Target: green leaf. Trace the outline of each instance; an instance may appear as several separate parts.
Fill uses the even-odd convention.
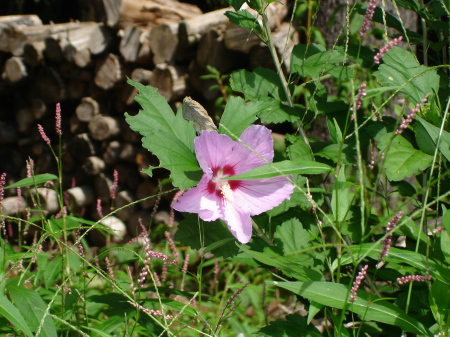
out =
[[[240,9],[241,8],[243,4],[246,0],[226,0],[236,11]]]
[[[286,138],[292,145],[287,146],[287,154],[289,159],[294,160],[304,160],[309,161],[313,160],[313,159],[309,145],[304,141],[302,137],[297,136],[293,136],[288,134],[287,133]]]
[[[244,94],[246,100],[255,101],[268,96],[272,97],[279,101],[286,102],[287,99],[283,89],[283,86],[279,77],[274,71],[266,68],[259,67],[251,72],[244,70],[234,71],[230,78],[230,85],[233,90]]]
[[[146,300],[143,306],[147,308],[151,308],[155,306],[159,306],[160,304],[161,303],[169,308],[179,311],[189,315],[193,317],[197,317],[197,314],[195,309],[188,304],[186,304],[176,301],[168,299],[149,299],[151,300]]]
[[[198,216],[197,214],[184,213],[184,219],[179,223],[177,231],[175,235],[175,239],[182,244],[188,245],[193,249],[199,250],[226,239],[230,242],[224,242],[210,250],[216,256],[223,256],[224,258],[236,255],[238,252],[238,248],[235,243],[236,241],[227,227],[222,221],[203,222]]]
[[[385,159],[384,164],[387,176],[389,180],[398,181],[416,174],[418,172],[424,170],[430,166],[433,157],[419,150],[415,149],[411,143],[402,136],[398,135],[392,138],[392,133],[386,133],[381,139],[377,146],[380,151],[385,154]]]
[[[261,109],[257,104],[253,103],[247,104],[241,97],[231,96],[226,104],[225,109],[221,118],[219,126],[218,133],[228,135],[230,138],[235,139],[235,137],[239,137],[244,131],[246,129],[257,119],[256,115]]]
[[[275,163],[271,163],[256,168],[236,176],[228,177],[223,179],[232,180],[243,180],[264,179],[278,176],[282,175],[299,174],[319,174],[329,172],[332,168],[325,164],[317,162],[311,161],[296,160],[294,161],[286,160],[279,162]]]
[[[345,166],[341,166],[339,173],[333,186],[331,203],[332,205],[332,211],[335,218],[340,222],[344,221],[348,216],[348,212],[352,203],[354,197],[354,193],[350,190],[350,186],[352,186],[352,183],[348,182],[345,175]]]
[[[289,220],[284,222],[279,226],[277,226],[276,231],[274,235],[275,242],[277,247],[281,247],[283,251],[284,255],[296,253],[304,249],[308,246],[310,235],[308,231],[304,229],[302,224],[297,218],[293,218]]]
[[[345,285],[329,282],[317,281],[319,282],[273,282],[275,285],[288,290],[303,297],[329,307],[349,310],[361,316],[366,320],[372,320],[400,327],[406,331],[418,334],[429,335],[429,332],[423,324],[408,315],[396,306],[386,301],[376,298],[372,295],[359,289],[356,301],[351,303],[348,302],[349,296],[349,290]]]
[[[55,325],[52,318],[48,315],[43,318],[47,309],[47,305],[36,291],[19,286],[8,286],[7,288],[10,293],[13,300],[21,312],[25,314],[25,319],[33,331],[37,331],[40,325],[41,329],[39,336],[45,337],[48,336],[58,336]],[[43,319],[43,325],[40,324]]]
[[[384,55],[383,60],[384,64],[381,64],[378,69],[374,74],[381,85],[390,87],[395,86],[407,97],[415,104],[419,103],[427,94],[432,94],[439,91],[439,77],[436,70],[419,64],[414,54],[399,47],[394,47]]]
[[[404,263],[417,269],[424,274],[428,271],[433,278],[433,279],[437,279],[450,284],[450,272],[447,267],[419,253],[409,251],[405,251],[391,246],[388,256],[383,258],[387,262],[398,263],[396,264]],[[368,243],[366,244],[348,246],[348,248],[353,257],[348,257],[348,262],[342,262],[342,264],[351,263],[355,258],[358,259],[363,256],[368,256],[377,261],[382,249],[381,244],[374,244]]]
[[[299,336],[306,337],[318,337],[322,336],[319,332],[316,327],[312,325],[308,327],[307,319],[297,314],[292,315],[285,316],[285,320],[278,320],[272,321],[269,325],[264,327],[258,331],[258,336],[273,337],[295,337]]]
[[[24,333],[28,336],[32,337],[34,336],[29,326],[20,312],[5,296],[0,296],[0,314],[4,317],[19,330]]]
[[[323,275],[318,271],[312,268],[312,260],[308,255],[287,256],[283,256],[277,253],[272,249],[266,247],[263,252],[259,252],[248,249],[245,245],[240,245],[240,249],[257,261],[264,264],[277,268],[288,276],[293,277],[299,280],[307,281],[318,280],[324,280]]]
[[[32,176],[34,177],[25,178],[19,181],[4,188],[5,189],[15,188],[19,187],[23,187],[32,186],[44,183],[48,181],[57,180],[58,180],[58,176],[51,174],[39,174],[41,175]]]
[[[58,256],[52,261],[48,263],[44,271],[43,270],[44,276],[44,284],[47,289],[51,286],[57,283],[56,281],[62,276],[62,256]]]
[[[253,30],[254,30],[259,33],[260,37],[263,33],[261,26],[260,26],[258,21],[251,13],[244,9],[243,10],[239,10],[235,12],[229,11],[225,12],[225,14],[229,19],[232,23],[236,24],[241,27],[246,28]]]
[[[304,77],[310,76],[313,79],[319,78],[323,73],[328,73],[335,77],[342,79],[353,77],[354,72],[352,68],[345,66],[336,65],[335,63],[341,63],[345,61],[345,57],[337,50],[326,50],[326,48],[320,45],[314,44],[305,45],[303,44],[299,44],[294,46],[291,57],[291,66],[292,72]]]
[[[149,86],[145,86],[137,82],[128,79],[128,83],[139,90],[139,94],[134,98],[141,105],[142,109],[136,116],[131,116],[126,113],[126,120],[132,129],[140,133],[143,137],[143,146],[153,153],[159,158],[161,167],[164,167],[171,171],[171,176],[173,185],[181,189],[187,189],[197,184],[201,177],[202,173],[196,159],[194,152],[193,141],[196,135],[192,123],[185,120],[180,112],[175,115],[168,104],[165,98],[157,93],[157,89]],[[151,172],[145,171],[150,174]]]
[[[297,104],[291,107],[273,98],[267,97],[259,100],[260,101],[255,102],[260,108],[258,115],[262,123],[281,123],[286,122],[294,123],[300,119],[307,123],[313,119],[314,113],[310,110],[307,111],[304,107]]]
[[[434,280],[429,293],[429,298],[430,308],[432,312],[436,322],[441,326],[445,324],[445,317],[447,317],[450,307],[449,308],[450,302],[450,295],[448,287],[448,284],[437,280]]]
[[[423,132],[419,133],[420,127],[421,125],[424,129],[436,147],[439,138],[440,132],[440,128],[437,127],[429,123],[422,118],[416,115],[416,119],[421,123],[415,123],[414,128],[415,133],[416,131],[416,139],[420,148],[421,143],[425,141],[424,137],[427,137]],[[450,134],[443,129],[439,144],[439,149],[448,161],[450,161]],[[425,152],[430,155],[434,155],[434,148],[431,153]]]

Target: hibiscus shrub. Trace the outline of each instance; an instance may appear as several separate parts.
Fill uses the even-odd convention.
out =
[[[288,76],[284,77],[276,52],[272,53],[278,72],[262,68],[235,71],[230,77],[230,87],[238,96],[229,96],[217,128],[199,104],[189,99],[174,113],[155,89],[129,80],[140,92],[136,99],[143,108],[137,116],[126,116],[130,127],[143,135],[143,145],[159,158],[160,166],[170,170],[172,185],[184,191],[171,206],[185,215],[177,227],[176,239],[179,244],[232,261],[263,269],[272,274],[266,285],[283,289],[298,296],[307,309],[307,317],[292,315],[261,328],[258,334],[264,336],[304,336],[321,335],[311,320],[320,318],[328,335],[368,334],[385,336],[447,334],[450,319],[449,300],[450,212],[446,212],[448,206],[450,145],[447,118],[449,107],[448,74],[437,56],[434,66],[420,64],[416,56],[406,46],[414,44],[424,48],[416,38],[417,33],[405,30],[396,17],[384,12],[388,25],[394,28],[390,42],[378,50],[362,45],[373,21],[384,20],[374,1],[370,1],[367,10],[357,7],[354,12],[365,15],[356,43],[328,50],[320,44],[298,44],[293,48]],[[229,0],[235,10],[226,14],[233,23],[249,29],[274,51],[266,14],[270,1],[246,1],[262,20],[241,7],[244,1]],[[444,10],[443,4],[422,11],[417,7],[398,3],[422,16],[430,30],[449,36],[435,20]],[[274,162],[274,144],[269,127],[282,122],[295,132],[284,135],[278,162]],[[326,120],[328,139],[318,139],[308,135],[308,130],[318,120]],[[331,79],[344,89],[336,96],[329,95],[322,81]],[[432,45],[436,53],[443,51],[442,45]]]

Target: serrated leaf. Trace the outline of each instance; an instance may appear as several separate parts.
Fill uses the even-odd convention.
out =
[[[48,315],[44,318],[45,313],[47,309],[47,305],[36,291],[19,286],[8,286],[7,288],[16,305],[25,316],[24,317],[32,330],[37,332],[43,318],[43,322],[39,336],[46,337],[58,336],[55,325],[52,318]]]
[[[291,66],[292,72],[304,77],[310,76],[312,79],[316,79],[324,73],[328,73],[338,78],[346,79],[353,76],[353,70],[345,66],[336,65],[335,63],[345,62],[345,58],[338,50],[326,50],[324,46],[313,44],[307,45],[299,44],[294,46],[291,57]]]
[[[19,330],[24,333],[28,336],[32,337],[34,336],[29,326],[20,312],[9,300],[9,299],[4,296],[0,296],[0,314],[4,317]]]
[[[246,28],[257,31],[260,37],[263,33],[262,29],[257,19],[248,11],[244,9],[235,12],[229,11],[225,12],[225,14],[232,23],[236,24],[241,27]]]
[[[319,332],[316,327],[312,325],[308,326],[309,324],[306,318],[296,314],[293,315],[289,315],[285,317],[285,320],[278,320],[272,321],[269,325],[264,327],[258,331],[258,336],[273,337],[318,337],[322,336]]]
[[[332,168],[325,164],[313,161],[309,161],[297,160],[293,161],[289,160],[279,162],[267,164],[256,168],[239,175],[234,176],[225,178],[223,179],[232,180],[243,180],[264,179],[278,176],[282,175],[301,174],[319,174],[329,172]]]
[[[187,189],[197,184],[201,177],[202,173],[195,157],[193,140],[196,136],[192,123],[187,121],[183,118],[181,113],[174,114],[167,102],[166,99],[157,93],[157,89],[149,86],[145,86],[137,82],[128,79],[128,83],[138,89],[140,93],[134,98],[141,105],[142,109],[135,117],[125,113],[126,119],[131,129],[140,133],[143,137],[143,146],[157,156],[160,161],[160,166],[166,168],[171,171],[172,184],[181,189]]]
[[[280,226],[277,226],[276,231],[274,235],[275,242],[277,247],[281,247],[285,255],[296,253],[307,247],[309,241],[310,235],[308,231],[304,229],[302,224],[297,218],[292,218],[287,221],[283,222]]]
[[[5,189],[9,189],[13,188],[22,187],[32,186],[45,183],[45,182],[54,180],[58,180],[58,176],[51,174],[41,174],[31,177],[25,178],[19,181],[4,188]]]
[[[374,296],[362,290],[359,290],[356,301],[351,303],[348,302],[349,296],[349,291],[346,285],[329,282],[317,281],[319,282],[273,282],[276,286],[281,287],[310,300],[333,308],[349,310],[361,316],[366,320],[372,320],[400,327],[406,331],[418,334],[429,335],[429,331],[422,323],[411,317],[395,305],[380,299],[374,302]]]
[[[417,133],[419,132],[419,124],[423,127],[431,140],[436,147],[439,138],[440,132],[440,128],[437,127],[429,123],[422,118],[416,115],[416,119],[421,123],[416,123],[414,126],[414,130],[416,133],[416,138],[420,148],[421,143],[425,141],[424,136],[427,136],[421,133],[422,137],[417,137]],[[448,161],[450,161],[450,134],[444,130],[442,130],[442,134],[440,138],[439,149]],[[432,152],[425,152],[430,155],[434,155],[435,146]]]
[[[307,281],[316,280],[324,280],[323,275],[318,271],[312,268],[312,260],[307,254],[295,256],[282,256],[269,247],[266,247],[263,252],[254,251],[249,249],[244,245],[240,245],[240,249],[259,262],[276,268],[288,276],[293,277],[299,280]]]
[[[309,146],[302,138],[298,136],[286,135],[286,139],[292,144],[288,146],[286,151],[289,159],[294,160],[309,160],[307,161],[313,160],[310,147]]]
[[[238,248],[235,243],[236,241],[225,224],[221,221],[204,222],[195,214],[184,213],[184,219],[179,224],[175,236],[175,240],[194,249],[198,250],[225,239],[230,239],[230,241],[213,249],[212,252],[215,256],[223,256],[224,258],[236,255],[238,251]]]
[[[257,119],[256,115],[261,109],[260,105],[253,103],[247,104],[241,97],[231,96],[226,105],[222,116],[220,122],[219,126],[218,133],[227,135],[233,139],[237,136],[239,136]]]
[[[384,165],[388,179],[390,180],[397,181],[411,176],[415,174],[419,171],[422,171],[430,166],[433,157],[421,151],[414,148],[412,144],[401,135],[397,135],[392,139],[392,133],[386,133],[381,139],[377,146],[381,153],[385,153]]]
[[[383,58],[384,63],[379,66],[378,70],[373,74],[382,86],[395,86],[407,97],[415,104],[419,103],[427,94],[431,94],[439,90],[439,77],[436,70],[419,64],[414,54],[399,47],[394,47],[386,53]]]
[[[234,71],[230,78],[230,85],[233,90],[244,94],[246,100],[254,101],[269,96],[274,98],[279,101],[285,102],[287,99],[282,86],[279,76],[272,70],[266,68],[258,67],[251,72],[246,70]]]

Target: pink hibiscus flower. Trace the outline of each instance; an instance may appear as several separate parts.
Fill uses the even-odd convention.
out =
[[[203,131],[194,141],[194,145],[197,159],[204,174],[198,185],[183,194],[173,205],[174,209],[181,212],[198,213],[200,218],[205,221],[224,220],[232,234],[242,243],[249,242],[252,232],[252,223],[251,216],[260,214],[277,206],[284,200],[289,199],[294,187],[284,176],[253,180],[226,180],[222,178],[241,174],[245,172],[273,161],[274,152],[271,131],[264,126],[252,125],[243,132],[240,139],[246,146],[239,142],[231,140],[227,135],[219,134],[215,131]]]

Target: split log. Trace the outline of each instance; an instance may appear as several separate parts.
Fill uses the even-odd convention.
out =
[[[153,55],[153,63],[156,64],[165,63],[169,63],[175,60],[176,56],[179,52],[178,47],[179,43],[178,38],[178,23],[173,23],[164,23],[153,28],[150,32],[150,38],[149,36],[150,45]]]
[[[64,48],[66,43],[66,39],[57,34],[55,34],[55,35],[47,37],[44,39],[45,47],[44,52],[45,58],[49,61],[54,63],[58,63],[62,62],[64,58],[63,51]]]
[[[2,75],[2,78],[13,84],[17,84],[17,83],[21,82],[28,77],[28,73],[27,68],[22,57],[13,56],[6,61],[4,67],[4,71]]]
[[[136,68],[132,71],[131,75],[131,79],[145,85],[148,85],[152,76],[153,72],[149,70],[141,68]]]
[[[75,112],[77,117],[79,121],[84,122],[88,122],[96,115],[100,113],[100,107],[98,102],[92,98],[90,97],[83,97],[81,100],[80,104],[76,107]]]
[[[137,237],[142,231],[141,223],[145,228],[149,229],[150,227],[150,223],[152,219],[152,213],[149,211],[142,210],[140,211],[134,212],[129,218],[127,221],[127,227],[132,237]]]
[[[100,61],[94,80],[96,85],[104,90],[107,90],[112,88],[118,83],[125,79],[122,72],[122,67],[119,58],[114,54],[110,53],[107,57]]]
[[[63,101],[66,97],[66,90],[65,83],[61,77],[58,71],[51,67],[47,66],[41,66],[37,71],[36,75],[34,79],[34,85],[33,87],[36,92],[35,96],[40,97],[46,103],[54,104]]]
[[[58,198],[58,194],[55,190],[47,188],[39,188],[35,189],[31,189],[30,192],[32,197],[45,213],[49,214],[53,214],[57,213],[60,209],[59,199]]]
[[[217,69],[221,73],[227,73],[236,66],[239,54],[226,48],[224,41],[224,32],[216,27],[212,27],[205,32],[202,36],[199,43],[196,56],[197,61],[200,67],[204,68],[208,65],[212,66]]]
[[[86,185],[79,187],[75,187],[65,190],[69,197],[69,208],[72,212],[72,210],[78,210],[82,208],[90,205],[94,203],[94,192],[91,186]]]
[[[27,107],[23,108],[19,108],[16,112],[16,116],[15,114],[18,131],[23,134],[29,134],[31,130],[31,127],[34,126],[35,119],[33,113],[31,109]]]
[[[114,137],[120,133],[120,125],[117,119],[109,116],[99,115],[95,115],[89,122],[88,126],[90,135],[93,139],[101,141]]]
[[[151,59],[151,48],[149,40],[150,31],[150,27],[130,26],[124,27],[123,34],[119,47],[120,52],[126,62],[132,62],[142,64],[146,64],[150,63]]]
[[[111,199],[111,189],[113,185],[113,181],[107,176],[103,173],[101,173],[94,177],[94,188],[96,197],[102,201],[103,202],[109,202]]]
[[[0,221],[2,218],[1,214],[2,215],[7,216],[17,216],[24,212],[27,206],[26,200],[22,197],[16,196],[12,196],[3,199],[2,202],[0,209]]]
[[[227,11],[233,10],[231,7],[214,11],[186,20],[181,21],[179,25],[179,39],[180,43],[183,48],[194,44],[200,40],[202,34],[208,30],[209,28],[218,26],[222,24],[227,24],[229,20],[224,14]]]
[[[122,0],[118,20],[120,26],[124,27],[128,25],[140,23],[150,23],[157,25],[167,22],[177,22],[181,20],[192,18],[203,13],[201,11],[197,6],[173,0]]]
[[[137,189],[141,181],[141,177],[138,172],[135,165],[125,162],[120,162],[113,167],[118,173],[118,180],[120,185],[124,187],[133,191]]]
[[[188,70],[189,75],[188,79],[189,85],[193,87],[196,90],[202,93],[202,95],[206,100],[210,101],[215,99],[221,95],[220,89],[209,90],[213,85],[217,85],[217,81],[214,79],[206,79],[200,78],[204,75],[208,74],[208,71],[206,69],[199,66],[197,61],[193,60],[190,64]]]
[[[124,190],[118,193],[114,202],[115,209],[118,209],[127,205],[130,205],[116,212],[117,217],[124,221],[127,221],[134,212],[136,207],[135,204],[131,205],[130,204],[136,200],[134,195],[129,191]]]
[[[47,38],[60,33],[67,34],[68,31],[78,29],[80,24],[76,22],[68,22],[68,23],[41,25],[27,26],[17,27],[14,32],[12,36],[12,33],[9,38],[9,50],[13,55],[18,56],[23,54],[24,47],[26,43],[30,43],[38,41],[43,41]]]
[[[18,136],[16,126],[13,124],[8,123],[1,121],[0,122],[0,144],[14,143],[18,140],[17,139]]]
[[[81,133],[83,134],[78,134],[73,137],[71,142],[69,146],[70,151],[75,158],[83,162],[87,157],[91,156],[95,156],[97,152],[95,147],[87,133]]]
[[[95,156],[91,156],[87,158],[86,159],[83,165],[83,167],[84,171],[89,175],[97,175],[101,173],[105,168],[105,162],[100,158]]]
[[[156,201],[156,197],[146,198],[155,194],[155,187],[154,183],[149,180],[146,180],[139,184],[139,185],[136,192],[136,196],[137,200],[148,198],[140,201],[139,204],[143,209],[148,209],[154,206]]]
[[[103,154],[103,159],[106,165],[110,166],[117,162],[119,158],[120,153],[123,146],[119,141],[110,141],[104,153]]]
[[[4,16],[0,17],[0,51],[10,52],[10,41],[16,33],[18,31],[25,26],[42,26],[42,22],[37,15],[31,14],[33,15],[16,15]]]
[[[108,216],[108,217],[99,221],[99,223],[105,227],[105,229],[111,234],[106,234],[106,236],[96,229],[91,230],[89,233],[89,237],[95,245],[99,246],[103,246],[107,243],[106,237],[109,237],[110,242],[119,242],[123,240],[127,233],[127,229],[124,223],[118,218],[114,216]]]
[[[184,67],[168,65],[169,64],[158,64],[153,71],[153,74],[150,80],[150,85],[154,87],[158,88],[158,93],[165,97],[170,102],[181,98],[186,96],[186,81],[187,71]]]
[[[226,29],[224,35],[224,41],[226,48],[230,50],[242,52],[247,54],[253,46],[257,45],[261,42],[259,38],[255,35],[249,30],[249,29],[233,25]]]
[[[72,79],[68,81],[67,86],[67,97],[70,99],[80,99],[85,95],[86,87],[85,82],[79,79]]]
[[[45,45],[44,41],[35,41],[37,42],[26,43],[24,47],[23,54],[24,61],[28,64],[33,67],[35,67],[42,63],[44,58],[44,53]]]
[[[31,110],[34,117],[34,119],[38,120],[44,117],[47,113],[48,112],[47,107],[45,103],[42,99],[38,97],[35,97],[31,99]]]

